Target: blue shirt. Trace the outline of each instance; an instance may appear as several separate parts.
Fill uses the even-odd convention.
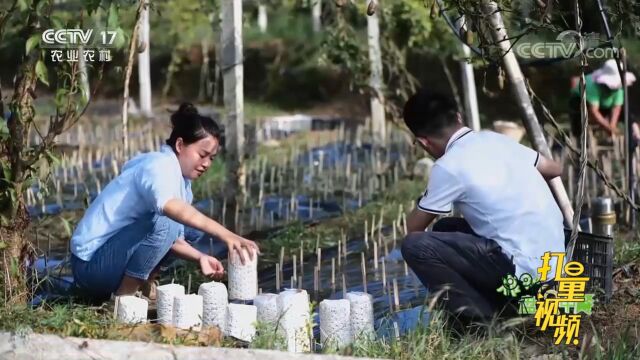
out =
[[[191,189],[191,181],[184,178],[177,158],[171,147],[163,145],[160,151],[141,154],[128,161],[123,167],[120,174],[109,183],[90,205],[76,228],[71,240],[71,250],[74,255],[85,261],[89,261],[95,252],[99,248],[121,229],[139,219],[157,214],[163,215],[163,206],[171,199],[180,199],[188,203],[192,203],[193,195]],[[179,234],[183,237],[184,227]]]

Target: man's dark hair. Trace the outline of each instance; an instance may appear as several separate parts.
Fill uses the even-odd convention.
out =
[[[442,94],[429,92],[423,89],[419,91],[410,98],[405,105],[403,113],[404,120],[408,128],[417,136],[437,136],[442,134],[444,130],[456,124],[457,120],[457,108],[453,99]]]

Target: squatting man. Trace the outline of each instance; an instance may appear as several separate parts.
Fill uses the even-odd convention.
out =
[[[564,252],[563,216],[546,182],[562,174],[562,167],[556,162],[506,136],[488,131],[475,132],[465,126],[453,100],[442,95],[429,93],[423,90],[412,96],[404,107],[404,121],[415,137],[415,143],[436,159],[426,189],[407,219],[408,234],[402,245],[403,257],[424,285],[432,294],[440,292],[442,307],[449,316],[455,327],[473,322],[486,322],[498,314],[504,314],[510,299],[497,292],[505,276],[512,274],[519,278],[525,272],[535,277],[544,251]],[[438,216],[450,213],[454,206],[464,217],[445,217],[436,222],[430,231],[425,231]]]

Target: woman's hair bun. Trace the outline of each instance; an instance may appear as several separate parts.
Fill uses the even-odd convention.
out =
[[[178,113],[185,114],[198,114],[198,111],[196,107],[191,103],[187,102],[183,102],[179,107],[177,111]]]
[[[177,111],[174,112],[171,116],[171,122],[174,128],[179,123],[193,117],[193,115],[198,115],[198,111],[196,107],[191,103],[187,102],[183,102],[179,107]]]

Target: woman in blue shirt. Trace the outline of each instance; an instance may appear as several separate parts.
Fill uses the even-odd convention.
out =
[[[251,254],[259,252],[257,245],[252,241],[235,234],[201,213],[191,205],[192,200],[191,181],[199,177],[209,168],[219,149],[220,129],[212,118],[201,116],[193,105],[185,103],[171,117],[173,129],[169,138],[159,151],[138,155],[126,163],[118,176],[111,181],[91,204],[78,225],[71,239],[72,267],[74,278],[79,287],[96,298],[107,298],[113,293],[120,295],[133,294],[156,273],[162,261],[170,252],[178,257],[198,263],[203,274],[212,278],[220,278],[224,271],[222,264],[214,257],[202,253],[190,245],[184,238],[185,226],[190,230],[197,229],[220,239],[227,245],[229,253],[244,248]]]

